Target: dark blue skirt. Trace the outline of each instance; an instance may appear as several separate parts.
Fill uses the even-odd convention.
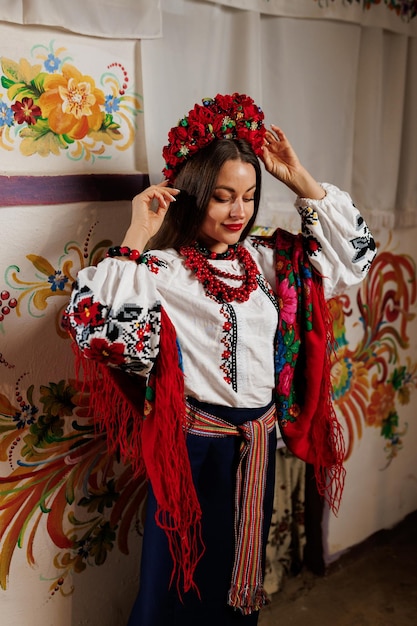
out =
[[[155,523],[156,501],[150,485],[141,562],[139,593],[127,626],[237,626],[257,626],[259,611],[246,616],[226,605],[234,559],[234,503],[236,472],[239,460],[240,437],[232,436],[214,438],[188,434],[187,445],[194,483],[202,510],[202,529],[205,552],[197,567],[195,578],[201,598],[193,591],[178,597],[175,583],[169,588],[173,564],[165,534]],[[274,428],[269,437],[269,457],[264,504],[263,559],[264,565],[267,538],[272,515],[274,492],[276,433]],[[268,407],[257,409],[234,409],[205,404],[192,400],[193,404],[235,425],[256,419],[265,413]]]

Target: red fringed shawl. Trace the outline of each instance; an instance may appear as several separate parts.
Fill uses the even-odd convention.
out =
[[[82,353],[75,346],[77,369],[82,368],[84,384],[90,395],[90,405],[98,430],[106,432],[109,454],[119,453],[122,461],[130,463],[136,477],[145,476],[150,480],[157,502],[156,522],[166,533],[174,564],[171,581],[175,579],[180,594],[180,583],[185,592],[196,587],[194,581],[195,569],[204,549],[201,538],[201,510],[193,483],[185,440],[185,403],[183,374],[180,368],[175,329],[162,308],[159,353],[152,375],[146,386],[140,378],[83,357]]]
[[[161,310],[160,349],[152,375],[146,387],[141,379],[85,358],[78,352],[78,365],[82,366],[86,388],[90,390],[91,408],[99,429],[106,432],[110,453],[119,452],[123,461],[131,463],[135,475],[145,475],[151,482],[158,505],[156,522],[166,532],[174,564],[171,581],[176,580],[178,590],[195,588],[194,571],[203,552],[200,529],[201,511],[192,479],[185,440],[185,406],[183,374],[180,366],[175,330],[165,311]],[[343,465],[344,449],[341,428],[336,418],[331,400],[329,353],[332,343],[332,328],[319,276],[314,272],[304,250],[302,237],[279,230],[275,232],[277,288],[280,316],[275,356],[277,409],[280,428],[285,442],[292,453],[314,466],[319,491],[327,500],[334,511],[338,508],[342,492],[344,475]]]

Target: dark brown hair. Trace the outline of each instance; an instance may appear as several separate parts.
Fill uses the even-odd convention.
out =
[[[161,228],[158,232],[149,242],[147,247],[154,249],[179,248],[184,245],[190,245],[196,240],[205,216],[208,204],[213,194],[221,167],[229,160],[238,160],[253,165],[256,175],[256,188],[254,196],[254,212],[252,217],[242,234],[241,241],[247,236],[251,229],[258,213],[261,189],[261,171],[260,162],[248,142],[244,140],[216,139],[204,148],[198,151],[181,169],[175,181],[175,187],[181,190],[175,202],[170,206]]]

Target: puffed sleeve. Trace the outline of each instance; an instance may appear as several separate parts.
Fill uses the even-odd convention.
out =
[[[127,371],[145,376],[150,372],[159,350],[161,306],[155,284],[145,264],[138,265],[134,263],[109,258],[102,261],[95,267],[88,267],[80,271],[74,284],[70,301],[63,316],[63,324],[72,336],[84,356]]]
[[[321,200],[301,198],[296,199],[295,205],[302,219],[302,233],[305,239],[306,247],[312,264],[323,278],[324,289],[326,298],[332,297],[361,282],[366,275],[376,254],[376,245],[373,237],[365,221],[353,203],[348,193],[329,183],[321,183],[327,195]]]

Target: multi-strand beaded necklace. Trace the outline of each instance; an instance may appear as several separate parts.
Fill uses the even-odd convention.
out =
[[[226,252],[218,254],[207,249],[197,243],[192,246],[185,246],[180,248],[180,253],[185,259],[185,266],[193,271],[196,277],[202,284],[208,296],[214,296],[218,301],[229,302],[235,301],[242,302],[247,301],[252,293],[257,287],[257,277],[259,271],[255,262],[248,251],[242,246],[237,244],[229,247]],[[232,260],[237,259],[240,263],[244,271],[243,275],[238,275],[223,271],[210,264],[208,260],[221,260],[223,259]],[[243,283],[238,287],[233,287],[220,279],[226,279],[234,281],[240,281]]]

